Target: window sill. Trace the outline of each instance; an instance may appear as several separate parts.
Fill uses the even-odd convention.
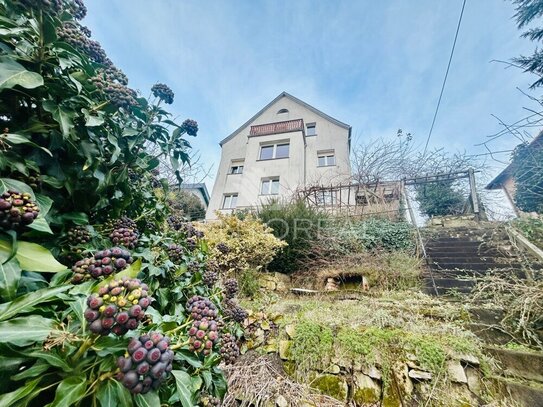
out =
[[[241,175],[244,173],[229,173],[226,175]]]
[[[276,194],[260,194],[257,196],[262,197],[270,197],[277,196],[280,194],[278,193]]]
[[[317,168],[334,167],[337,167],[337,165],[317,165]]]
[[[263,159],[259,159],[255,160],[258,162],[263,161],[271,161],[287,159],[290,157],[281,157],[279,158]]]

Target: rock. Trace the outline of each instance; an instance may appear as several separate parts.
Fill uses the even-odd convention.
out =
[[[447,362],[447,369],[450,380],[454,382],[461,383],[468,383],[466,375],[464,370],[459,360],[450,360],[448,361]]]
[[[348,392],[348,388],[347,383],[345,379],[339,376],[328,374],[321,374],[316,377],[313,381],[311,385],[314,388],[318,390],[323,394],[330,396],[338,400],[342,401],[346,401]]]
[[[341,371],[340,366],[336,365],[337,364],[332,364],[328,370],[329,373],[334,374],[339,374]]]
[[[281,359],[285,360],[289,360],[290,358],[290,348],[292,344],[292,342],[288,340],[282,340],[280,341],[279,342],[279,355]]]
[[[462,354],[458,355],[458,360],[459,358],[461,362],[464,362],[472,366],[478,366],[480,365],[480,361],[475,355],[465,354]]]
[[[366,368],[362,368],[362,373],[363,373],[373,379],[380,380],[382,380],[382,375],[380,371],[374,366],[373,365]]]
[[[409,379],[409,374],[407,365],[401,362],[396,362],[392,368],[392,372],[395,376],[399,388],[402,393],[402,399],[406,396],[411,394],[413,391],[413,384],[410,378]]]
[[[409,377],[415,380],[421,381],[426,380],[430,380],[432,379],[432,375],[431,373],[416,369],[410,369],[408,375],[409,373]]]
[[[482,390],[480,377],[478,371],[478,370],[472,367],[467,367],[465,370],[466,375],[467,379],[468,387],[475,395],[480,396],[482,395]]]
[[[381,394],[381,386],[373,380],[368,376],[364,374],[360,373],[354,373],[354,380],[353,401],[355,401],[357,405],[366,405],[380,402]]]
[[[281,395],[279,396],[278,396],[275,402],[275,405],[278,407],[288,407],[288,401]]]
[[[294,325],[290,324],[285,327],[285,330],[287,334],[290,339],[293,339],[296,331],[296,327]]]

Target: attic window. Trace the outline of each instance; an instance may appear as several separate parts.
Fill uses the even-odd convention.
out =
[[[282,114],[286,114],[289,113],[289,110],[284,108],[282,109],[280,109],[277,113],[278,115]]]

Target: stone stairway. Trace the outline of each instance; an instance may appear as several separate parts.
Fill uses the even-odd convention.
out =
[[[513,246],[504,227],[493,224],[482,224],[476,227],[468,227],[440,228],[430,227],[421,230],[426,250],[428,267],[424,275],[424,283],[426,292],[433,295],[444,295],[456,293],[470,293],[479,278],[489,275],[513,276],[526,279],[527,266],[534,270],[543,270],[543,265],[539,262]]]
[[[427,255],[427,269],[424,275],[425,290],[428,294],[443,296],[449,299],[454,299],[453,294],[468,295],[481,277],[490,275],[513,276],[526,279],[528,271],[537,279],[541,277],[542,263],[526,252],[514,246],[504,227],[498,225],[483,223],[476,227],[435,228],[431,227],[421,230]],[[490,376],[496,390],[516,407],[543,407],[543,352],[524,350],[507,349],[506,345],[511,343],[512,336],[499,329],[499,324],[504,316],[503,311],[482,303],[480,308],[470,307],[470,320],[467,327],[480,338],[485,345],[483,352],[494,360],[495,365]]]

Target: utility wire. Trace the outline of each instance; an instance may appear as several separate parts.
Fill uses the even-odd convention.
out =
[[[455,35],[452,48],[447,67],[440,94],[432,122],[426,142],[424,150],[423,156],[426,154],[428,146],[432,133],[438,113],[440,105],[444,91],[445,86],[448,76],[452,60],[454,53],[457,40],[465,7],[466,1],[467,0],[463,0],[463,3]]]

